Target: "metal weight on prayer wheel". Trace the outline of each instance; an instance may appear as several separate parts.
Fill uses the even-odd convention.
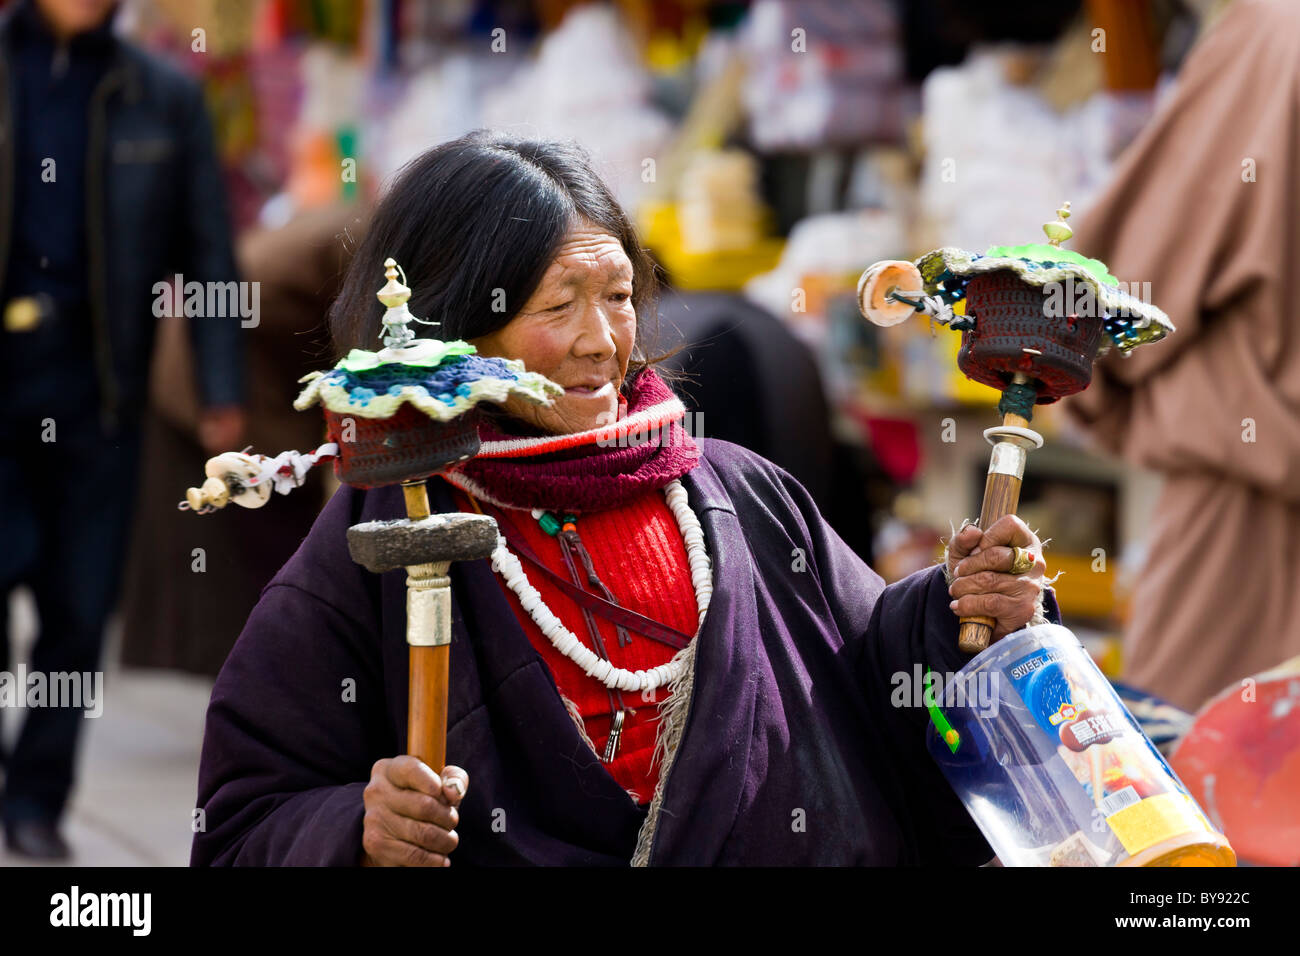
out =
[[[906,290],[920,290],[921,278],[919,271],[911,261],[885,260],[875,264],[865,271],[859,280],[857,292],[860,311],[875,325],[885,327],[897,325],[913,316],[916,310],[915,303],[905,297]]]
[[[498,538],[496,522],[490,517],[478,514],[451,513],[434,515],[418,520],[373,521],[352,526],[347,533],[349,551],[354,561],[373,573],[377,574],[420,563],[479,559],[490,557]]]

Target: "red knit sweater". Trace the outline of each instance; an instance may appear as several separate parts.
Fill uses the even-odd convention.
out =
[[[652,491],[616,509],[582,515],[577,522],[578,532],[599,576],[621,605],[692,636],[698,627],[698,610],[682,535],[661,491]],[[495,576],[525,632],[546,663],[562,695],[576,705],[598,754],[603,754],[612,718],[609,694],[603,684],[594,679],[552,646],[499,574]],[[651,765],[658,719],[657,705],[669,695],[665,686],[643,699],[640,692],[623,693],[624,705],[636,712],[626,715],[616,758],[605,767],[623,788],[634,792],[642,805],[651,799],[660,769]],[[631,643],[620,648],[615,626],[600,615],[593,615],[613,665],[630,670],[649,669],[667,663],[676,652],[672,647],[630,631]],[[583,644],[593,650],[581,608],[527,561],[522,563],[530,583],[537,589],[546,605]],[[565,580],[569,580],[559,544],[526,511],[506,514],[538,557]],[[456,490],[456,501],[463,512],[475,510],[465,494]],[[482,505],[484,512],[494,514],[492,507]]]

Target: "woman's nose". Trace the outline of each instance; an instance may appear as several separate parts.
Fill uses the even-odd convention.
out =
[[[612,325],[605,309],[598,303],[586,304],[580,322],[580,330],[572,348],[576,357],[589,357],[604,361],[616,353],[617,346]]]

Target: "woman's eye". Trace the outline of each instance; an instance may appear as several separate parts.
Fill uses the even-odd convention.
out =
[[[567,307],[573,303],[567,302],[550,307],[545,311],[550,312],[556,312],[561,311],[567,308]]]
[[[610,297],[620,303],[627,301],[632,297],[629,293],[614,293]]]

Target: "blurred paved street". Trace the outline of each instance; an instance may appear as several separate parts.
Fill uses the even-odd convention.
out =
[[[211,688],[210,680],[172,672],[117,668],[117,626],[112,627],[106,649],[103,715],[86,721],[80,746],[77,784],[62,831],[75,854],[69,865],[129,866],[146,865],[187,866],[204,714]],[[34,633],[34,610],[26,592],[18,592],[11,601],[11,625],[16,639],[10,669],[28,658]],[[2,709],[4,739],[12,744],[25,710]],[[27,861],[6,854],[0,844],[0,866],[30,865]]]

